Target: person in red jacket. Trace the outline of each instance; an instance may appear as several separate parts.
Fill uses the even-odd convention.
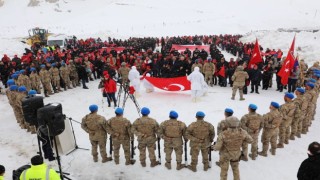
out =
[[[115,94],[117,90],[116,82],[107,74],[106,76],[105,74],[104,89],[104,90],[107,94],[108,107],[111,107],[111,101],[115,102],[114,103],[114,107],[116,107],[116,103],[117,101],[115,97]]]

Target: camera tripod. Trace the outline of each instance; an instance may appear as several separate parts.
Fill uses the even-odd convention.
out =
[[[130,98],[135,105],[138,113],[140,117],[140,107],[134,95],[132,94],[134,93],[130,93],[129,89],[129,85],[128,82],[124,83],[123,85],[122,81],[120,84],[119,82],[120,86],[117,97],[117,105],[119,108],[121,101],[121,96],[123,92],[124,94],[122,102],[122,108],[125,109],[125,105],[127,101],[128,98]]]

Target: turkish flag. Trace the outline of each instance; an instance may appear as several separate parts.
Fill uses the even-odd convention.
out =
[[[257,38],[255,44],[251,58],[249,62],[248,68],[251,69],[252,69],[254,65],[264,61],[262,61],[262,58],[260,50],[260,47],[258,43],[258,42]]]
[[[290,75],[290,74],[293,69],[295,63],[295,59],[293,54],[294,52],[295,40],[295,36],[294,38],[290,48],[287,56],[278,74],[281,78],[281,82],[283,85],[287,85],[288,83],[288,79]]]
[[[163,78],[147,77],[146,75],[145,79],[148,81],[154,86],[160,89],[167,91],[184,91],[189,90],[191,89],[191,85],[190,81],[187,80],[187,76],[172,78]]]
[[[218,73],[218,75],[219,75],[225,78],[225,66],[222,66]]]

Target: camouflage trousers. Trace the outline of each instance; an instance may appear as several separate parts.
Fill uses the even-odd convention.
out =
[[[79,85],[79,78],[77,73],[76,72],[72,75],[70,75],[70,80],[73,87],[77,87],[75,86]]]
[[[290,135],[290,128],[292,121],[293,120],[284,120],[281,124],[279,128],[279,144],[284,144],[282,143],[288,142]]]
[[[252,137],[253,141],[251,145],[251,151],[252,155],[257,156],[258,149],[258,145],[259,131],[256,132],[258,133],[248,132],[248,134]],[[243,153],[247,158],[248,152],[248,143],[246,143],[244,142],[242,147],[243,151]]]
[[[300,124],[302,127],[302,122],[301,118],[294,118],[291,124],[291,135],[295,135],[300,133],[299,132],[301,133],[301,129]],[[300,128],[300,131],[297,130]]]
[[[268,128],[264,128],[262,134],[261,141],[263,145],[263,150],[261,150],[265,153],[267,153],[267,152],[269,148],[269,144],[271,144],[271,148],[274,149],[278,148],[277,147],[277,140],[279,129],[280,128],[273,128],[275,129]]]
[[[104,138],[100,138],[102,139],[94,140],[90,140],[92,146],[92,150],[91,152],[94,158],[97,158],[98,156],[98,146],[99,148],[101,157],[103,158],[101,159],[105,159],[107,158],[106,147],[106,139]]]
[[[191,145],[191,151],[190,149],[191,159],[191,166],[192,166],[196,167],[198,163],[198,157],[201,150],[202,157],[202,161],[204,165],[204,166],[208,166],[209,164],[208,158],[209,160],[208,153],[208,144],[204,143],[198,143],[200,144],[195,144]]]
[[[211,72],[207,73],[209,72],[204,73],[205,75],[205,80],[208,85],[212,84],[213,83],[212,81],[213,75],[213,73]]]
[[[232,168],[234,180],[240,180],[239,165],[239,158],[241,153],[239,152],[237,152],[235,153],[240,155],[234,158],[229,156],[228,153],[220,153],[220,161],[219,159],[221,171],[220,174],[220,180],[227,180],[229,165],[230,163],[231,168]]]
[[[53,78],[52,80],[52,84],[55,89],[55,90],[60,89],[60,78]]]
[[[67,77],[62,77],[63,81],[65,84],[65,88],[71,89],[70,88],[71,86],[71,82],[69,76],[65,76]]]
[[[305,118],[303,119],[302,126],[302,133],[306,133],[308,130],[308,128],[311,124],[313,116],[314,106],[315,108],[314,104],[312,104],[308,106]]]
[[[39,94],[41,93],[40,88],[40,83],[36,82],[32,82],[34,83],[31,83],[31,87],[32,89],[37,91],[38,95]]]
[[[51,94],[52,92],[51,85],[49,81],[47,82],[42,82],[44,90],[44,93],[47,94]]]
[[[130,161],[130,142],[129,138],[128,140],[118,140],[114,138],[111,140],[113,140],[113,144],[114,158],[116,162],[119,162],[119,156],[120,158],[119,152],[121,144],[123,148],[126,161]]]
[[[237,90],[239,89],[240,99],[243,99],[243,86],[241,86],[233,85],[232,90],[232,98],[235,98]]]
[[[181,138],[174,138],[176,139],[171,138],[171,140],[165,140],[164,143],[164,151],[166,155],[166,162],[170,163],[171,161],[171,155],[174,149],[175,152],[176,158],[177,163],[181,163],[182,162],[183,148],[183,144]]]
[[[140,162],[143,163],[145,162],[146,158],[146,149],[148,149],[149,157],[151,162],[152,162],[156,161],[155,150],[156,150],[156,146],[155,141],[151,142],[149,142],[139,141],[138,150],[139,148],[140,154]]]

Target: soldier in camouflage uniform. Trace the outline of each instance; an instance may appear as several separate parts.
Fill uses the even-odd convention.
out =
[[[79,80],[77,69],[73,61],[71,60],[69,61],[70,75],[70,80],[74,88],[75,88],[75,87],[80,85]]]
[[[50,96],[47,96],[52,94],[51,83],[51,76],[49,71],[47,70],[45,65],[43,64],[39,67],[41,67],[41,69],[39,73],[42,85],[44,89],[44,91],[45,97],[49,97]]]
[[[217,131],[217,135],[218,135],[222,132],[228,129],[229,125],[226,123],[226,119],[231,116],[232,116],[234,112],[233,111],[232,109],[228,108],[226,108],[224,112],[225,118],[225,119],[220,121],[218,124]]]
[[[132,141],[134,140],[134,136],[131,132],[131,122],[127,119],[123,117],[123,109],[118,107],[115,111],[116,116],[111,118],[107,121],[106,126],[107,132],[111,135],[113,143],[114,156],[114,160],[116,164],[119,164],[119,159],[120,155],[119,154],[121,144],[124,150],[125,159],[126,159],[125,165],[129,165],[134,163],[134,161],[131,162],[130,157],[130,140]]]
[[[226,119],[226,120],[229,125],[228,129],[220,133],[218,137],[217,144],[213,146],[214,151],[219,151],[220,159],[219,161],[221,170],[220,175],[220,180],[227,180],[229,165],[230,163],[233,173],[234,180],[240,180],[239,166],[239,162],[241,154],[241,147],[242,147],[244,143],[251,143],[253,140],[249,134],[244,130],[240,128],[239,127],[239,121],[236,117],[232,116],[227,118]]]
[[[49,71],[51,75],[52,85],[55,93],[59,93],[57,92],[61,91],[60,86],[60,80],[59,69],[57,68],[55,63],[53,63],[52,62],[51,67]]]
[[[214,126],[208,122],[204,120],[205,114],[201,111],[196,112],[196,117],[197,121],[190,124],[187,128],[186,135],[187,135],[187,139],[190,140],[190,145],[191,149],[190,153],[192,157],[191,165],[188,165],[188,168],[194,172],[197,172],[198,156],[200,151],[201,151],[202,157],[202,161],[204,165],[204,171],[207,171],[209,167],[208,154],[208,150],[209,152],[210,145],[213,141],[215,134]]]
[[[60,75],[64,83],[64,90],[67,90],[67,88],[69,89],[73,89],[71,88],[70,75],[70,71],[68,67],[63,61],[61,64],[60,71]]]
[[[284,143],[287,144],[289,143],[290,131],[291,124],[294,116],[295,110],[295,105],[292,100],[294,97],[295,96],[291,93],[286,93],[284,97],[285,104],[281,105],[280,108],[280,112],[283,118],[281,123],[280,125],[279,136],[279,140],[277,146],[277,148],[283,148],[284,146],[283,142]]]
[[[253,161],[254,160],[255,160],[258,155],[258,141],[260,130],[262,129],[263,125],[263,119],[261,115],[257,113],[256,114],[257,106],[254,104],[250,104],[248,108],[249,113],[243,116],[240,121],[241,121],[240,125],[243,130],[247,131],[247,132],[253,139],[253,141],[251,145],[251,154],[249,154],[249,157],[251,157]],[[243,157],[242,155],[243,160],[247,161],[248,159],[248,146],[245,142],[243,148]]]
[[[125,84],[128,82],[128,76],[130,69],[131,68],[126,67],[126,63],[124,61],[123,63],[122,61],[121,66],[118,70],[118,73],[122,80],[122,83]]]
[[[20,74],[17,80],[17,85],[20,86],[25,86],[28,92],[31,88],[31,83],[29,78],[26,74],[26,71],[24,70],[20,70]]]
[[[184,138],[184,141],[187,141],[186,134],[185,135],[186,129],[186,124],[181,121],[177,120],[179,114],[175,111],[170,111],[169,116],[170,119],[165,121],[160,124],[160,137],[165,140],[164,141],[164,151],[166,154],[166,161],[165,166],[169,169],[171,169],[171,155],[174,149],[176,156],[177,165],[176,170],[180,170],[185,166],[181,164],[182,160],[183,148],[183,142],[182,138]]]
[[[191,68],[191,72],[193,72],[195,67],[199,67],[199,72],[202,73],[203,71],[202,72],[203,68],[202,70],[203,67],[201,63],[200,64],[198,58],[196,61],[195,59],[195,63],[194,63]]]
[[[22,99],[26,97],[27,95],[26,87],[24,86],[20,86],[18,89],[18,93],[16,94],[16,98],[14,103],[14,107],[16,110],[16,117],[22,129],[26,129],[30,131],[30,128],[27,122],[26,123],[23,115],[22,104]]]
[[[315,101],[312,99],[316,98],[316,95],[314,90],[313,90],[315,86],[314,84],[309,82],[309,83],[306,84],[306,91],[304,95],[305,99],[308,103],[308,108],[307,106],[306,114],[303,120],[302,134],[306,134],[308,131],[308,129],[311,124],[312,115],[314,106],[315,106],[313,102]]]
[[[150,112],[149,108],[145,107],[144,106],[141,110],[142,117],[135,120],[133,124],[132,125],[132,131],[138,138],[138,146],[140,153],[140,162],[142,166],[142,167],[146,167],[146,161],[145,163],[146,157],[146,147],[148,150],[149,156],[151,163],[150,167],[154,167],[158,165],[159,165],[159,163],[156,159],[155,153],[156,145],[157,138],[160,138],[158,133],[159,129],[159,125],[155,119],[149,117],[147,116],[151,113]]]
[[[304,96],[305,90],[301,88],[297,88],[295,92],[295,94],[297,97],[293,101],[296,106],[296,110],[294,116],[294,118],[291,127],[291,131],[290,140],[294,140],[296,135],[299,139],[301,137],[302,125],[303,118],[306,116],[307,106],[308,108],[308,103],[305,99]]]
[[[215,71],[215,66],[212,62],[212,59],[210,58],[209,57],[208,62],[205,63],[203,67],[203,71],[205,75],[205,80],[207,84],[211,86],[213,85],[213,80],[212,82],[213,75]]]
[[[267,157],[267,152],[269,148],[269,144],[271,143],[271,147],[270,151],[272,155],[275,155],[276,153],[277,143],[277,139],[280,125],[282,120],[282,116],[278,109],[279,109],[280,105],[279,104],[275,102],[271,102],[269,109],[270,109],[270,113],[269,111],[268,113],[263,115],[263,119],[264,121],[263,126],[263,130],[261,140],[263,147],[262,151],[258,153],[259,155]]]
[[[8,90],[6,90],[6,94],[8,99],[8,101],[14,112],[15,118],[16,116],[17,123],[21,123],[20,122],[18,118],[17,112],[17,108],[15,108],[15,105],[17,94],[18,87],[19,86],[15,85],[14,80],[13,82],[8,84]]]
[[[36,69],[37,68],[32,68],[30,69],[31,73],[30,75],[31,87],[32,89],[37,91],[38,94],[41,94],[40,85],[41,87],[41,82],[40,77],[37,72]]]
[[[81,127],[83,129],[89,134],[89,138],[92,146],[92,149],[93,161],[96,162],[98,161],[98,152],[97,150],[99,145],[100,153],[100,154],[102,158],[102,163],[109,161],[113,160],[112,159],[111,157],[107,157],[106,148],[107,138],[106,123],[106,119],[102,116],[97,114],[98,109],[98,105],[91,105],[90,104],[89,109],[91,113],[86,115],[82,120]]]
[[[240,100],[246,100],[243,97],[243,87],[244,89],[246,79],[250,78],[249,77],[248,73],[244,71],[244,70],[243,66],[238,66],[235,71],[235,72],[232,77],[233,84],[232,91],[232,95],[231,99],[234,100],[235,98],[236,93],[239,88]]]

